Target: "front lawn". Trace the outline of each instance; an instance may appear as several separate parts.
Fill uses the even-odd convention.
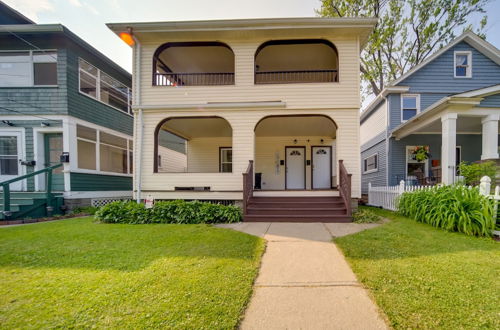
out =
[[[372,209],[378,214],[393,221],[374,229],[334,240],[343,251],[359,280],[370,290],[378,305],[388,317],[391,325],[395,328],[457,329],[500,328],[499,308],[500,304],[500,244],[488,238],[476,238],[457,233],[451,233],[399,216],[392,212],[376,209]]]
[[[0,323],[3,328],[110,328],[183,328],[210,329],[235,328],[251,294],[252,284],[257,272],[264,245],[263,239],[237,232],[216,228],[206,225],[141,225],[101,224],[93,223],[91,217],[6,228],[0,228]]]

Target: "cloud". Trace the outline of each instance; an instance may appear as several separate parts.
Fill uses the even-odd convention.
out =
[[[81,7],[83,6],[81,2],[78,0],[68,0],[70,4],[77,7]]]
[[[35,0],[37,1],[29,0],[3,0],[6,4],[10,6],[24,15],[36,21],[40,17],[38,16],[41,12],[50,11],[54,11],[54,7],[50,0]]]

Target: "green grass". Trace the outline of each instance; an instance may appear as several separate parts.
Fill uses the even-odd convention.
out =
[[[388,211],[374,209],[376,213],[393,221],[374,229],[334,240],[342,250],[360,281],[369,288],[378,305],[387,315],[392,327],[400,329],[414,328],[433,329],[459,329],[500,328],[499,308],[500,304],[500,244],[491,239],[471,237],[463,234],[447,232],[397,215]]]
[[[264,246],[262,239],[233,231],[216,228],[206,225],[130,225],[93,223],[91,217],[0,229],[0,323],[2,328],[145,328],[167,328],[228,329],[236,326],[250,296]]]

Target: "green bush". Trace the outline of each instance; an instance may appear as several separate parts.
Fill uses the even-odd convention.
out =
[[[477,185],[480,183],[480,179],[484,176],[488,176],[494,181],[496,176],[497,170],[497,166],[495,162],[491,161],[480,163],[474,163],[460,162],[459,169],[460,175],[464,176],[466,185]]]
[[[86,206],[82,207],[77,207],[72,210],[70,214],[86,214],[93,215],[97,212],[98,208],[97,207],[89,206]]]
[[[491,231],[495,228],[494,209],[494,202],[486,197],[481,195],[477,188],[471,188],[461,185],[451,185],[449,186],[437,186],[432,188],[405,193],[399,198],[398,205],[398,209],[399,213],[415,220],[421,222],[450,231],[454,231],[474,236],[491,236]]]
[[[360,209],[354,213],[353,214],[353,219],[355,223],[377,223],[381,221],[381,217],[375,213],[371,210],[367,209]]]
[[[96,220],[107,223],[126,223],[133,224],[156,223],[192,224],[207,223],[229,223],[241,221],[241,209],[235,206],[228,206],[197,201],[189,202],[181,200],[174,201],[161,201],[154,204],[153,208],[149,209],[145,208],[144,204],[138,204],[135,202],[112,202],[100,208],[95,215]]]

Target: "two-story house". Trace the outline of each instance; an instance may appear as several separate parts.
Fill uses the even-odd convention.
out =
[[[65,27],[58,24],[36,24],[0,1],[0,182],[38,171],[64,161],[64,167],[54,170],[52,190],[64,197],[67,206],[88,205],[92,199],[132,197],[132,145],[133,119],[131,111],[131,75]],[[10,184],[10,191],[34,192],[23,196],[36,196],[36,191],[43,191],[47,188],[44,174]],[[22,197],[12,203],[28,203]]]
[[[498,159],[498,130],[500,111],[500,51],[472,32],[466,32],[387,86],[362,113],[360,134],[362,166],[362,190],[366,194],[369,181],[377,186],[394,185],[405,179],[408,184],[433,184],[441,182],[448,184],[457,181],[458,167],[461,161],[472,162]],[[416,158],[416,148],[427,150],[427,157]]]
[[[360,197],[359,125],[360,93],[359,53],[377,20],[367,18],[281,18],[199,21],[107,24],[113,31],[133,46],[134,145],[135,156],[134,193],[138,200],[150,195],[156,199],[178,199],[242,202],[246,221],[349,221],[351,203]],[[186,158],[163,156],[166,150],[161,141],[186,148]]]

